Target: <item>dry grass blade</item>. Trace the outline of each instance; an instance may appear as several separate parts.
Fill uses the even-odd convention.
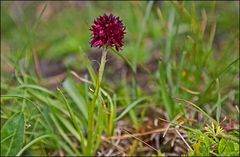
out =
[[[169,124],[165,130],[163,136],[164,138],[166,134],[169,129],[171,124]]]
[[[71,72],[75,77],[81,81],[86,82],[84,83],[92,84],[92,82],[86,79],[79,76],[76,72],[72,71]]]
[[[165,132],[166,129],[156,129],[154,130],[149,131],[147,132],[141,133],[129,134],[128,132],[128,135],[118,136],[114,136],[108,138],[112,140],[118,139],[121,140],[131,138],[133,138],[133,136],[136,137],[148,135],[152,134],[157,133]],[[171,131],[175,131],[174,130],[173,128],[171,128],[167,130]]]
[[[198,110],[196,111],[200,111],[199,112],[204,114],[202,115],[204,115],[209,119],[215,124],[217,124],[219,123],[215,120],[205,112],[199,107],[195,104],[189,101],[183,99],[177,98],[175,98],[176,100],[183,101],[191,105],[195,108]]]
[[[106,138],[107,137],[101,136],[101,140],[102,140],[112,145],[117,148],[118,151],[124,154],[125,154],[124,149],[121,147],[113,143]]]
[[[188,144],[184,138],[176,128],[175,129],[177,133],[181,138],[183,141],[187,146],[191,151],[192,149],[189,144]]]
[[[138,140],[149,147],[150,148],[157,152],[158,154],[159,152],[159,151],[147,143],[137,137],[132,134],[130,134],[127,130],[123,129],[120,129],[123,131],[127,133],[133,137],[134,138]]]

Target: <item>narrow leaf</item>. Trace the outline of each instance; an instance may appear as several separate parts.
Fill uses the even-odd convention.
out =
[[[126,108],[115,120],[116,121],[120,119],[125,115],[133,108],[138,104],[143,101],[148,99],[146,97],[142,97],[144,98],[141,98],[135,101]]]
[[[63,86],[64,88],[76,104],[77,106],[80,110],[86,119],[87,119],[87,107],[84,99],[77,89],[75,84],[74,83],[71,79],[68,79],[64,81]]]

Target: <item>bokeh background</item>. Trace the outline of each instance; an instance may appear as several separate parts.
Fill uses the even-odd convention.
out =
[[[57,87],[61,88],[64,81],[71,79],[71,89],[65,88],[67,97],[71,105],[75,107],[79,102],[78,98],[82,95],[81,99],[88,99],[84,84],[73,76],[71,70],[83,78],[90,80],[85,62],[87,56],[97,72],[102,50],[90,47],[91,33],[89,29],[95,18],[101,15],[111,13],[121,18],[126,27],[126,34],[123,50],[119,53],[128,59],[137,70],[136,76],[131,72],[131,68],[117,55],[109,53],[103,80],[103,85],[116,100],[118,114],[133,101],[145,96],[151,97],[151,102],[133,110],[130,115],[126,126],[134,123],[134,128],[144,123],[145,118],[150,119],[160,116],[157,109],[161,108],[161,115],[166,115],[166,107],[163,94],[182,98],[195,102],[210,115],[215,117],[217,105],[223,103],[220,118],[226,116],[237,123],[239,114],[235,114],[236,108],[239,104],[239,1],[194,1],[190,2],[160,1],[151,2],[147,1],[16,1],[1,1],[1,94],[10,94],[22,96],[26,96],[30,99],[37,102],[47,116],[50,114],[61,122],[64,111],[64,104],[62,99],[53,99],[51,94],[42,89],[34,94],[33,89],[26,89],[27,85],[35,84],[55,92]],[[35,118],[33,113],[39,113],[36,109],[25,107],[28,102],[21,100],[8,100],[3,103],[1,98],[1,126],[12,115],[20,110],[24,112],[28,124],[34,126],[27,129],[26,141],[28,142],[34,139],[39,135],[45,134],[54,130],[57,123],[51,123],[49,128],[42,121]],[[27,155],[40,154],[67,154],[74,155],[76,141],[73,137],[68,145],[58,129],[55,140],[47,140],[32,148]],[[202,122],[203,117],[191,111],[189,116]],[[165,92],[159,82],[159,75],[164,76]],[[67,135],[72,133],[66,129],[67,122],[60,125]],[[54,109],[45,107],[49,104],[45,100],[55,104]],[[204,123],[197,123],[195,127],[201,128]],[[148,108],[154,109],[147,114]],[[75,113],[80,113],[80,109],[76,109]],[[177,152],[177,154],[186,153],[186,151]],[[57,152],[54,150],[62,150],[63,147],[63,152]],[[159,64],[163,64],[163,68],[159,68]],[[167,149],[161,151],[172,152]],[[81,119],[82,115],[76,114]],[[86,129],[86,120],[84,125]],[[179,103],[171,103],[176,105]]]
[[[26,57],[25,65],[29,70],[33,68],[32,51],[38,55],[40,63],[56,62],[75,69],[80,69],[85,66],[81,64],[81,53],[87,53],[92,50],[90,47],[89,42],[91,35],[89,30],[89,26],[97,16],[107,13],[111,13],[121,17],[127,28],[127,33],[125,41],[125,47],[121,53],[128,57],[131,61],[144,64],[149,62],[154,55],[163,56],[168,38],[168,34],[164,29],[164,24],[174,22],[173,31],[174,37],[171,43],[171,50],[173,54],[179,54],[188,45],[189,39],[187,36],[191,34],[194,26],[189,24],[187,15],[179,8],[170,2],[154,2],[153,7],[145,23],[144,19],[148,1],[106,2],[102,1],[96,2],[87,1],[49,2],[13,1],[11,2],[1,2],[1,71],[4,73],[13,70],[15,66],[14,63],[19,63],[19,60]],[[204,22],[207,22],[203,39],[203,42],[213,42],[212,50],[215,56],[219,56],[221,51],[228,42],[232,40],[231,44],[236,46],[227,50],[231,55],[226,56],[230,58],[236,58],[239,44],[236,44],[238,35],[239,23],[238,19],[239,15],[239,5],[237,1],[227,2],[199,2],[194,3],[194,12],[196,20],[204,26]],[[216,32],[213,41],[208,41],[212,27],[212,25],[216,25]],[[185,7],[191,11],[192,3],[186,3]],[[158,8],[160,8],[165,21],[161,20]],[[219,61],[219,65],[217,69],[225,64]],[[53,73],[57,71],[60,69],[54,69]],[[8,63],[9,58],[13,63]]]

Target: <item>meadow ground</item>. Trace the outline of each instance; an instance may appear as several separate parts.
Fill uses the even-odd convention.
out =
[[[201,156],[239,156],[239,5],[239,1],[219,2],[194,1],[190,2],[180,1],[130,1],[126,2],[120,1],[70,1],[66,2],[14,1],[1,1],[1,156],[33,156],[128,156],[132,155],[145,156],[167,156],[178,155]],[[95,48],[90,46],[91,34],[90,27],[95,19],[104,13],[119,16],[126,28],[123,48],[119,52],[109,48],[105,59],[102,48]]]

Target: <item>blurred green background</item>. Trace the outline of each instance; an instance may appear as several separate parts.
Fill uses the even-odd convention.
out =
[[[125,108],[135,100],[148,95],[153,100],[145,106],[164,107],[171,105],[178,110],[178,105],[171,97],[178,97],[195,102],[210,115],[215,115],[217,106],[222,104],[222,117],[226,115],[238,121],[238,114],[231,114],[236,111],[235,106],[239,106],[239,1],[195,1],[190,2],[184,1],[157,1],[153,2],[145,1],[65,1],[58,2],[24,1],[1,1],[1,94],[13,94],[27,97],[40,104],[44,113],[53,115],[51,125],[44,124],[43,119],[28,131],[27,141],[31,141],[41,134],[50,133],[57,124],[54,120],[55,115],[61,122],[63,112],[65,115],[64,104],[58,93],[54,99],[51,92],[35,91],[22,86],[35,84],[53,90],[68,78],[72,77],[70,71],[76,71],[80,76],[85,77],[87,73],[85,61],[87,55],[96,71],[101,54],[99,50],[90,46],[91,33],[89,29],[95,18],[106,13],[110,13],[121,18],[126,27],[126,34],[124,47],[120,53],[127,58],[137,70],[136,76],[132,79],[131,69],[117,56],[109,53],[103,80],[104,86],[112,96],[116,98],[117,108]],[[3,106],[1,98],[1,125],[15,113],[21,109],[24,113],[28,123],[34,124],[38,119],[31,113],[37,113],[36,108],[24,108],[28,101],[18,100],[8,100]],[[87,101],[89,94],[84,84],[75,83],[69,83],[74,92],[83,97]],[[135,125],[143,121],[140,117],[145,117],[145,110],[134,108],[130,114],[131,119]],[[57,136],[58,146],[64,147],[67,154],[79,153],[74,149],[75,139],[67,146],[61,136]],[[56,149],[54,141],[46,140],[47,149]],[[73,107],[77,104],[69,91],[65,89],[69,95],[68,99]],[[80,114],[76,114],[81,121],[85,122]],[[65,128],[66,122],[58,128]],[[162,89],[164,83],[167,89]],[[135,85],[133,79],[137,80]],[[70,132],[63,129],[66,133]],[[76,109],[76,113],[80,110]],[[200,126],[204,124],[196,124]]]
[[[160,58],[166,63],[173,64],[167,68],[172,70],[172,74],[176,73],[180,57],[185,50],[186,52],[186,60],[183,64],[183,72],[182,85],[190,89],[198,91],[203,91],[205,86],[220,73],[228,65],[235,59],[239,57],[239,5],[237,1],[225,2],[197,2],[167,2],[156,1],[151,5],[148,12],[148,1],[130,1],[124,2],[118,1],[112,2],[96,1],[42,2],[27,2],[14,1],[12,2],[1,2],[1,82],[10,81],[9,76],[14,70],[23,68],[32,75],[38,73],[43,77],[54,76],[69,70],[85,70],[87,65],[83,65],[84,55],[81,54],[86,54],[93,60],[97,60],[101,54],[95,52],[99,50],[90,47],[89,43],[91,36],[89,28],[95,18],[105,13],[112,13],[122,19],[127,29],[124,47],[120,53],[127,57],[136,67],[139,66],[145,67],[152,71],[156,70],[157,63]],[[121,69],[122,64],[114,61],[120,59],[110,57],[108,66],[110,73],[109,81],[115,79],[115,86],[119,81],[119,77],[115,78],[113,73]],[[222,85],[229,84],[236,87],[238,80],[232,78],[236,76],[237,64],[222,80]],[[174,78],[172,82],[168,77],[169,84],[173,86]],[[220,88],[227,88],[225,85]]]

